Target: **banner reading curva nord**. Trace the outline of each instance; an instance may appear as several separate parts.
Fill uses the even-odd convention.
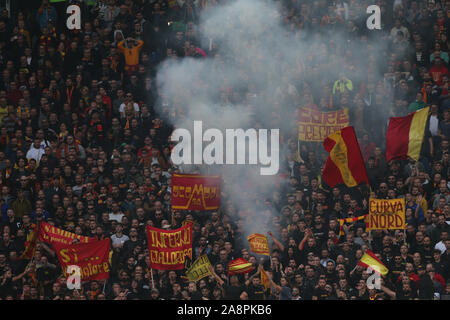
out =
[[[146,227],[151,268],[162,270],[180,270],[184,268],[184,263],[187,255],[192,260],[192,224],[188,223],[185,226],[175,230],[165,230],[156,228],[149,226]]]
[[[374,230],[385,229],[405,229],[405,199],[374,199],[370,198],[369,201],[369,228]]]
[[[172,208],[180,210],[200,210],[198,211],[217,210],[220,206],[220,190],[221,180],[219,176],[194,175],[184,174],[172,174]]]
[[[298,139],[301,141],[308,141],[321,142],[328,136],[341,129],[349,125],[349,121],[348,108],[343,108],[343,109],[330,112],[323,112],[305,107],[299,107],[299,116]]]

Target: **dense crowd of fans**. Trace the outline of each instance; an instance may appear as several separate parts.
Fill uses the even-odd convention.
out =
[[[0,19],[0,188],[1,195],[0,254],[0,298],[5,299],[40,300],[100,299],[293,299],[447,299],[450,294],[450,230],[449,155],[450,104],[448,64],[450,0],[381,1],[382,30],[367,30],[366,23],[368,1],[294,0],[276,1],[286,27],[313,41],[309,56],[290,69],[293,81],[283,81],[275,93],[258,93],[271,97],[274,106],[308,106],[324,111],[348,107],[366,165],[371,186],[352,188],[326,186],[321,176],[325,153],[321,143],[297,143],[296,114],[274,116],[274,123],[283,128],[282,165],[273,183],[278,191],[252,198],[249,206],[238,206],[224,192],[221,211],[215,212],[171,211],[170,175],[180,171],[170,161],[172,118],[179,116],[176,97],[161,97],[154,78],[158,65],[166,59],[217,59],[214,46],[202,47],[198,29],[199,15],[226,0],[100,0],[89,3],[74,1],[51,3],[44,0],[37,11],[2,12]],[[111,272],[109,280],[83,283],[81,290],[68,290],[57,257],[49,244],[39,242],[33,260],[19,259],[32,225],[44,221],[74,233],[102,239],[110,237],[112,242]],[[184,280],[184,271],[151,271],[144,226],[175,229],[186,219],[194,220],[193,260],[206,252],[214,269],[213,275],[195,283]],[[405,115],[427,106],[430,110],[420,161],[408,160],[386,162],[384,155],[386,126],[389,117]],[[344,225],[344,235],[340,236],[338,219],[365,215],[369,197],[406,199],[407,230],[366,232],[364,221]],[[270,259],[261,259],[249,251],[242,225],[255,214],[266,216],[272,250]],[[390,270],[379,289],[369,289],[366,281],[369,275],[357,262],[369,247]],[[256,87],[250,83],[247,90],[227,88],[217,93],[224,106],[250,99]],[[228,262],[242,256],[255,265],[254,271],[244,275],[228,276]],[[82,30],[67,30],[65,7],[70,4],[81,5]],[[343,43],[328,40],[333,32],[340,32],[365,49],[354,53]],[[380,57],[371,52],[371,37],[382,41],[386,47]],[[260,268],[264,268],[270,277],[270,288],[266,291],[260,281]],[[329,71],[338,64],[344,69],[336,75]]]

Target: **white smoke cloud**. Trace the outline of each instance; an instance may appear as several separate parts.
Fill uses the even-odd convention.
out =
[[[356,83],[367,79],[367,62],[382,60],[387,45],[380,41],[375,43],[353,42],[348,34],[336,32],[318,34],[313,36],[304,30],[293,31],[285,27],[277,3],[272,1],[236,0],[212,9],[201,16],[199,28],[202,48],[207,49],[211,41],[217,50],[208,53],[208,58],[167,59],[158,70],[157,83],[163,100],[159,104],[161,113],[166,107],[181,111],[182,116],[166,119],[177,127],[192,130],[193,122],[199,120],[203,121],[204,131],[208,128],[254,128],[279,129],[285,140],[290,137],[297,138],[297,109],[303,102],[303,93],[311,91],[313,95],[321,97],[316,88],[326,83],[331,91],[333,82],[343,73]],[[253,232],[266,232],[271,215],[257,213],[265,205],[256,195],[258,191],[270,198],[276,189],[273,177],[260,176],[258,166],[224,166],[200,167],[206,172],[220,171],[225,182],[225,192],[238,209],[253,208],[252,218],[244,223],[244,237]],[[372,75],[375,81],[381,79],[381,73]],[[228,101],[224,98],[231,90],[233,94]],[[285,156],[287,151],[282,148],[281,153]],[[364,70],[358,73],[351,70]]]

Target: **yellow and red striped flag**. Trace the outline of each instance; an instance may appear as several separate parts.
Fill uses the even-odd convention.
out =
[[[362,216],[350,218],[338,219],[339,224],[340,228],[339,232],[339,236],[343,236],[344,234],[344,232],[343,227],[344,223],[351,223],[353,222],[362,220],[367,218],[368,215],[364,215]],[[367,222],[366,224],[366,228],[368,226]]]
[[[242,274],[248,273],[255,269],[254,268],[253,264],[242,258],[238,258],[236,259],[231,261],[228,266],[228,271],[229,275]]]
[[[358,263],[359,266],[367,267],[371,267],[374,271],[384,276],[390,271],[387,268],[375,255],[372,251],[368,250],[367,249],[365,253],[362,257]]]
[[[420,153],[424,136],[427,119],[428,117],[429,107],[426,107],[403,117],[392,117],[390,118],[386,136],[386,162],[397,159],[406,159],[409,157],[417,161],[419,160]]]
[[[354,129],[353,127],[349,126],[334,133],[326,138],[323,143],[325,150],[330,153],[322,172],[323,179],[331,188],[338,184],[342,183],[349,187],[354,187],[363,182],[369,185],[369,182],[365,166],[361,153]]]

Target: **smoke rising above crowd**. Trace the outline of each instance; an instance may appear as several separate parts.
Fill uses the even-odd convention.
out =
[[[176,127],[192,130],[194,121],[202,121],[205,128],[244,128],[280,129],[280,163],[285,163],[289,157],[302,157],[302,152],[297,154],[298,106],[324,105],[337,109],[350,106],[352,102],[345,95],[329,97],[336,80],[350,79],[354,85],[353,90],[363,92],[358,98],[362,104],[365,98],[377,99],[377,110],[363,110],[372,114],[371,123],[362,123],[356,127],[358,133],[371,133],[371,127],[377,128],[387,122],[390,107],[393,102],[388,97],[377,94],[377,87],[382,88],[386,62],[386,42],[374,31],[365,30],[365,20],[363,14],[358,20],[360,25],[349,22],[345,30],[319,31],[321,27],[309,28],[293,28],[302,21],[294,21],[287,24],[282,20],[279,2],[267,1],[238,0],[228,2],[211,9],[201,15],[198,29],[200,41],[196,44],[206,52],[208,57],[167,58],[160,66],[157,73],[157,82],[162,98],[158,103],[158,110],[162,117]],[[259,174],[258,165],[212,165],[194,166],[188,165],[179,167],[184,172],[221,173],[225,184],[224,194],[231,202],[225,202],[225,213],[233,212],[236,218],[242,219],[245,237],[252,232],[268,232],[267,223],[272,220],[272,212],[280,209],[273,205],[274,195],[281,180],[277,177],[264,177]],[[263,203],[255,202],[257,192],[263,192],[270,201]],[[290,176],[285,168],[280,168],[279,175]],[[382,144],[382,137],[377,136],[373,139]],[[363,109],[354,110],[356,118]],[[288,183],[289,178],[280,183]]]

